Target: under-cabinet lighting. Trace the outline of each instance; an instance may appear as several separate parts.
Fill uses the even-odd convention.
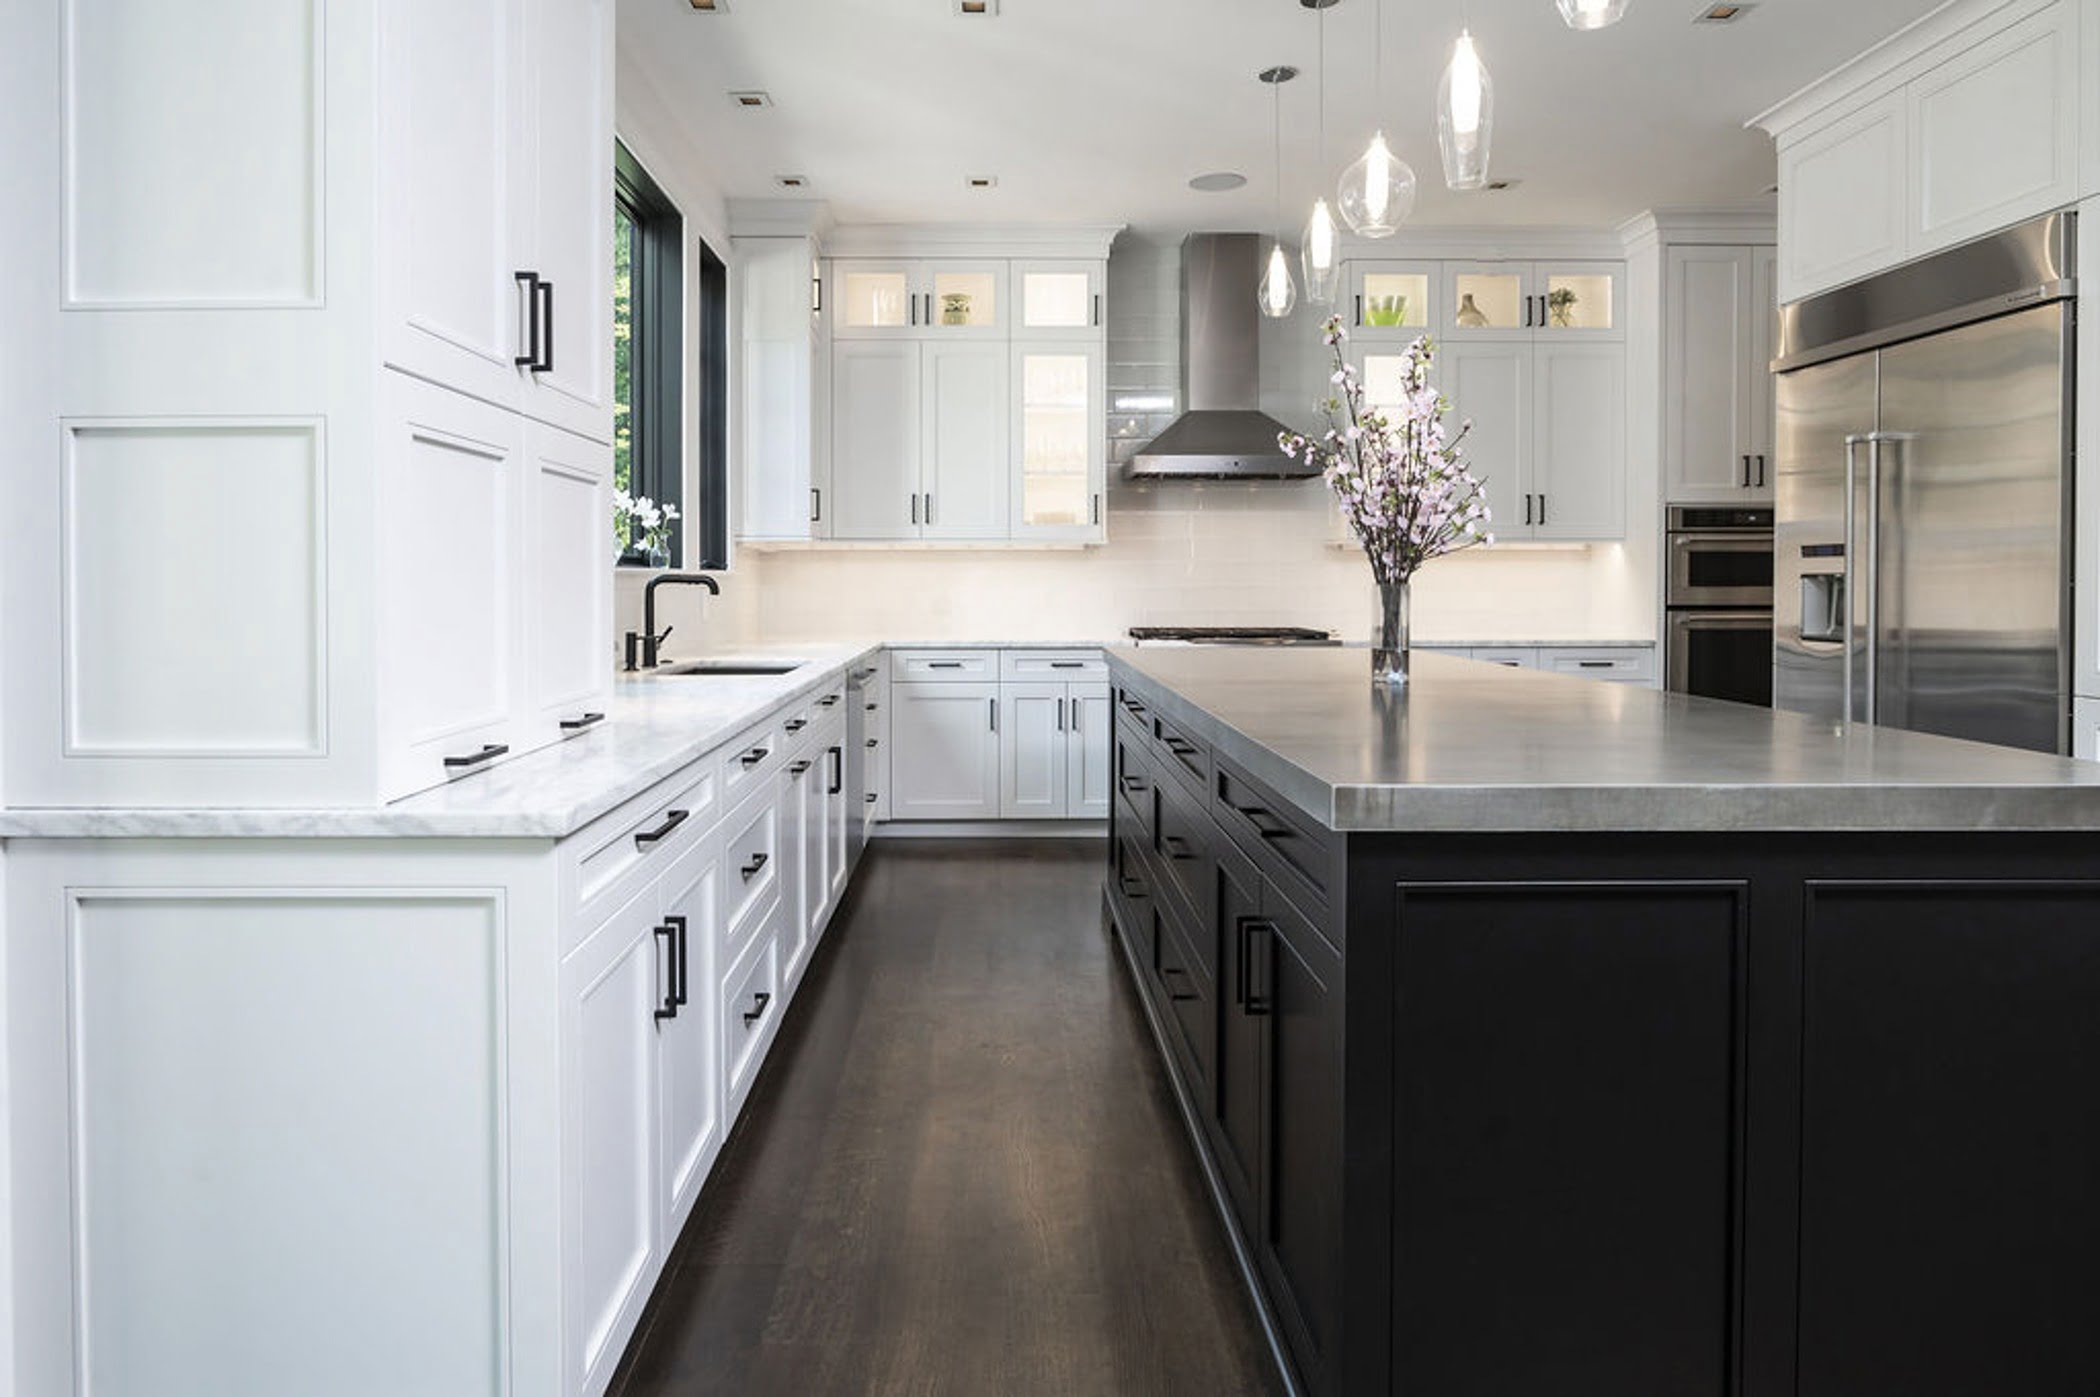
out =
[[[1116,398],[1115,410],[1119,412],[1163,412],[1172,410],[1176,401],[1172,395],[1127,395]]]

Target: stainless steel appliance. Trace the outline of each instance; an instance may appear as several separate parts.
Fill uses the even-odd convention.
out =
[[[2071,392],[2075,320],[2074,215],[2058,214],[1782,310],[1777,388],[1775,697],[1779,708],[2053,752],[2067,751]]]
[[[1299,627],[1231,627],[1139,626],[1130,628],[1128,633],[1135,645],[1337,645],[1341,643],[1330,632]]]
[[[846,688],[847,730],[843,760],[847,805],[846,818],[848,868],[857,865],[864,851],[868,833],[863,806],[871,801],[867,786],[866,744],[868,723],[866,691],[867,681],[878,671],[872,666],[849,671]]]
[[[1770,509],[1678,506],[1667,511],[1665,681],[1670,691],[1766,706],[1772,702],[1774,515]]]

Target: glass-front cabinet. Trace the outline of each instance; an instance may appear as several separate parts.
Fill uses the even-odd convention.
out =
[[[1554,263],[1490,262],[1444,264],[1441,334],[1456,339],[1519,339],[1533,336],[1618,339],[1624,336],[1623,267],[1617,263]]]
[[[1346,307],[1354,336],[1367,339],[1393,338],[1411,340],[1429,332],[1442,321],[1436,304],[1441,288],[1437,263],[1387,262],[1362,262],[1350,264],[1350,298]]]
[[[1008,265],[1005,261],[835,259],[832,264],[830,303],[836,307],[832,330],[835,338],[916,338],[937,339],[1004,338],[1007,334]]]
[[[1013,535],[1018,538],[1092,540],[1103,533],[1106,441],[1100,427],[1104,382],[1104,350],[1098,345],[1029,342],[1013,347]]]
[[[1034,339],[1096,339],[1102,334],[1105,287],[1104,264],[1097,261],[1060,260],[1052,261],[1017,261],[1011,264],[1011,279],[1018,312],[1013,334]]]

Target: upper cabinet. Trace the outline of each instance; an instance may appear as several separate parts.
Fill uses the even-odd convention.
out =
[[[1664,498],[1670,504],[1766,504],[1772,500],[1773,404],[1770,367],[1775,337],[1774,249],[1768,246],[1685,246],[1668,248],[1665,258],[1664,311]]]
[[[1439,302],[1443,282],[1441,265],[1434,262],[1379,261],[1352,263],[1349,268],[1347,308],[1354,338],[1370,340],[1389,339],[1412,340],[1446,323]]]
[[[874,338],[920,338],[936,340],[1003,339],[1009,334],[1008,267],[1004,261],[854,259],[838,259],[831,264],[831,301],[835,308],[833,334],[839,340]]]
[[[1624,334],[1623,267],[1615,263],[1444,263],[1438,335],[1446,339],[1622,339]]]
[[[1104,334],[1105,264],[1099,261],[1060,260],[1056,261],[1015,261],[1011,268],[1011,282],[1018,313],[1013,332],[1015,338],[1097,340]]]
[[[1958,0],[1758,119],[1779,144],[1780,301],[1792,301],[2071,204],[2080,193],[2080,122],[2093,120],[2100,99],[2080,90],[2082,28],[2100,28],[2075,0]]]
[[[827,415],[831,376],[818,242],[808,234],[734,238],[736,297],[740,452],[739,537],[758,540],[793,540],[827,536],[836,504],[830,499]]]

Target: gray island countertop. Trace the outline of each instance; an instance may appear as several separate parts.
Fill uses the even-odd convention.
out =
[[[1845,726],[1792,714],[1417,652],[1408,689],[1392,697],[1373,692],[1365,650],[1310,648],[1268,650],[1196,648],[1110,651],[1111,675],[1314,818],[1335,830],[1420,832],[2060,829],[2100,829],[2100,764],[1864,725]]]

